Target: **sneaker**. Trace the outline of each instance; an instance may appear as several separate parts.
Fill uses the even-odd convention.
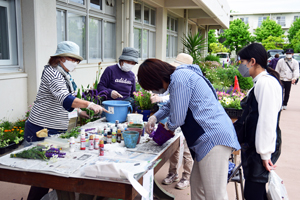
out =
[[[169,173],[166,178],[162,181],[162,184],[168,185],[173,183],[174,182],[180,181],[179,180],[178,174],[170,173]]]
[[[285,110],[287,109],[287,106],[282,106],[282,109]]]
[[[190,186],[189,180],[187,180],[183,178],[176,184],[175,188],[182,190],[185,189]]]

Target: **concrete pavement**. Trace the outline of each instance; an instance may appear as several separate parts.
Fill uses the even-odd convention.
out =
[[[300,149],[299,145],[300,141],[300,122],[299,124],[300,116],[300,85],[293,85],[292,88],[288,105],[287,110],[283,110],[281,116],[280,125],[282,132],[282,153],[276,165],[277,165],[276,173],[282,178],[287,189],[290,200],[299,199],[298,189],[300,184],[300,174],[298,165],[300,164],[300,155],[299,157]],[[0,182],[0,200],[22,200],[20,199],[26,200],[27,195],[29,190],[29,186],[22,185],[3,182]],[[163,188],[172,194],[176,196],[176,200],[190,200],[190,188],[183,190],[178,190],[174,188],[176,183],[167,186],[163,185]],[[168,170],[168,163],[161,168],[161,170],[156,174],[155,178],[160,182],[164,179],[167,174]],[[229,183],[227,189],[230,200],[235,200],[235,191],[233,183]],[[182,172],[182,166],[179,172],[180,176]]]

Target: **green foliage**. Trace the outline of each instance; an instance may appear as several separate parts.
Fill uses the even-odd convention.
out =
[[[59,137],[62,138],[68,138],[72,137],[77,138],[79,136],[80,132],[80,127],[74,127],[74,128],[69,131],[68,131],[65,133],[60,135]]]
[[[300,29],[299,29],[295,36],[293,38],[291,42],[291,45],[294,50],[294,52],[300,52]]]
[[[298,31],[299,33],[300,27],[300,18],[297,18],[293,23],[289,29],[288,32],[288,36],[287,36],[290,42],[291,44],[292,42],[292,41],[296,35],[297,33]]]
[[[1,148],[5,147],[9,145],[10,139],[5,139],[4,136],[4,128],[2,127],[0,127],[0,139],[1,137],[0,142],[0,148]]]
[[[239,73],[237,73],[238,81],[239,81],[239,85],[241,89],[248,90],[252,88],[253,86],[253,84],[252,77],[244,77]]]
[[[284,34],[284,30],[283,32],[281,25],[277,24],[276,21],[272,20],[268,17],[267,18],[267,19],[263,21],[261,26],[256,29],[254,33],[256,36],[256,40],[259,42],[261,42],[269,37],[269,36],[280,37]]]
[[[212,53],[224,52],[228,52],[231,51],[222,44],[220,43],[211,43],[210,45],[209,43],[209,48],[210,48]]]
[[[218,43],[215,33],[215,29],[212,29],[208,31],[208,52],[211,52],[209,53],[213,52],[210,45],[213,43]]]
[[[284,45],[284,38],[287,36],[283,35],[281,36],[277,36],[279,37],[274,36],[270,36],[267,38],[262,40],[262,44],[265,48],[266,50],[275,49],[283,49]]]
[[[138,109],[143,110],[151,110],[153,108],[154,104],[151,103],[151,98],[150,100],[151,95],[150,93],[142,88],[140,90],[134,93],[134,97],[135,103],[138,107]]]
[[[42,150],[42,147],[37,146],[35,147],[34,147],[30,149],[25,150],[19,153],[14,154],[10,154],[10,157],[13,158],[20,158],[35,159],[48,160],[48,158],[46,156],[46,152]]]
[[[181,38],[182,42],[188,53],[190,55],[193,57],[194,63],[198,64],[199,61],[201,56],[201,50],[206,46],[206,42],[204,37],[198,33],[193,36],[191,34],[187,35],[183,35],[185,36]]]
[[[229,29],[226,29],[222,35],[219,37],[227,39],[223,42],[223,45],[228,46],[229,46],[230,50],[231,51],[236,50],[237,53],[241,48],[242,48],[254,40],[254,39],[251,35],[248,29],[250,28],[248,24],[245,24],[242,20],[238,19],[236,19],[230,23]]]
[[[215,61],[220,62],[220,58],[217,56],[212,55],[208,55],[205,57],[205,61]]]

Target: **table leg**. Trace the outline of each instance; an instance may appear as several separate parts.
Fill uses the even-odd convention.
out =
[[[161,187],[159,183],[155,180],[154,181],[154,189],[153,187],[154,191],[153,189],[154,196],[158,198],[160,200],[175,200],[175,196],[169,193]]]

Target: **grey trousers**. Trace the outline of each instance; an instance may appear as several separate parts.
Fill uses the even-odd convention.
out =
[[[227,185],[228,171],[228,162],[231,152],[232,148],[220,145],[213,148],[200,162],[197,162],[195,158],[193,167],[190,181],[191,183],[191,200],[228,200],[227,190],[226,189]]]

